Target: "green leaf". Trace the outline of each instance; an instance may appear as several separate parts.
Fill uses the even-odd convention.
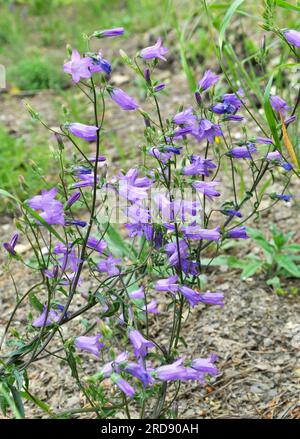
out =
[[[272,74],[268,82],[264,95],[264,110],[267,121],[273,136],[273,138],[277,147],[279,151],[281,151],[281,147],[278,136],[276,119],[275,119],[273,110],[270,103],[270,91],[272,86],[274,75],[275,74]]]
[[[24,407],[21,396],[20,392],[13,386],[9,385],[10,390],[14,400],[16,408],[17,409],[21,419],[25,417],[25,412]]]
[[[222,52],[223,42],[225,38],[225,33],[228,26],[231,20],[231,19],[238,8],[243,2],[245,0],[235,0],[231,5],[227,11],[223,20],[220,27],[219,38],[219,47]]]
[[[252,260],[250,263],[249,261],[247,265],[244,269],[241,274],[241,279],[244,280],[245,280],[255,274],[256,272],[261,266],[262,265],[261,260]]]
[[[33,292],[29,294],[29,300],[30,304],[38,311],[42,313],[44,308],[43,305],[38,299],[34,293]]]
[[[21,396],[29,401],[33,402],[35,404],[45,412],[49,414],[49,415],[53,415],[52,414],[50,406],[36,397],[30,394],[26,391],[22,392],[20,392]]]
[[[1,195],[6,198],[10,198],[17,202],[19,204],[20,204],[20,200],[17,199],[17,198],[7,191],[3,189],[0,189],[0,195]]]
[[[107,224],[103,224],[106,231],[105,239],[107,242],[114,256],[120,257],[124,256],[128,256],[128,255],[130,251],[130,247],[126,243],[117,230],[110,224],[107,227]]]
[[[292,10],[299,12],[300,12],[300,7],[295,5],[293,5],[285,1],[281,0],[276,0],[276,4],[280,7],[285,9]]]
[[[284,269],[285,270],[294,277],[299,278],[300,276],[300,270],[297,265],[293,262],[289,256],[282,254],[277,254],[274,258],[279,267]]]

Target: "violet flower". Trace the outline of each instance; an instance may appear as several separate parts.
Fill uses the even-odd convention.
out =
[[[178,266],[179,262],[179,258],[177,244],[176,242],[171,242],[173,243],[170,243],[165,246],[165,250],[169,259],[169,262],[171,266]],[[188,257],[188,245],[185,240],[181,239],[179,242],[179,251],[181,259],[182,260]]]
[[[193,109],[194,108],[190,107],[185,110],[181,112],[176,114],[173,118],[173,122],[178,125],[185,125],[189,126],[194,125],[197,120],[197,118],[193,111]]]
[[[217,181],[209,181],[211,182],[203,181],[194,181],[192,185],[196,190],[209,197],[218,197],[221,195],[220,192],[216,191],[215,188],[217,186],[221,183]]]
[[[6,250],[9,253],[13,256],[16,256],[17,253],[16,252],[14,249],[17,243],[19,236],[17,233],[13,235],[10,241],[11,242],[7,242],[3,243],[3,246]]]
[[[114,28],[106,29],[101,31],[97,31],[92,35],[95,37],[100,38],[111,37],[120,36],[124,34],[124,28],[122,27],[117,27],[119,28]]]
[[[198,83],[198,85],[200,92],[206,91],[209,88],[218,82],[219,79],[219,75],[217,75],[209,69],[210,70],[205,71],[205,72],[202,78]]]
[[[71,196],[70,196],[66,203],[67,206],[70,207],[80,198],[81,194],[80,192],[76,192]]]
[[[224,305],[224,301],[223,303],[224,297],[224,295],[220,292],[219,291],[211,292],[208,291],[203,294],[200,294],[200,301],[205,304],[215,305],[223,307]]]
[[[222,213],[226,214],[224,215],[232,216],[236,216],[240,218],[242,218],[243,215],[238,211],[231,209],[224,209],[226,210],[222,210]]]
[[[91,248],[102,254],[105,249],[106,249],[108,245],[107,242],[102,239],[99,239],[92,236],[90,236],[87,241],[87,247]]]
[[[234,158],[243,158],[252,159],[252,154],[256,153],[257,151],[256,147],[252,143],[248,142],[248,145],[236,147],[231,149],[228,153],[228,155]]]
[[[246,230],[246,226],[238,226],[240,227],[235,227],[235,228],[227,232],[229,233],[227,234],[229,238],[242,239],[248,239],[249,237],[247,234]]]
[[[182,376],[183,376],[185,372],[185,368],[182,364],[183,362],[183,358],[180,358],[171,364],[165,365],[158,367],[155,371],[155,375],[159,380],[164,381],[171,381],[180,380]]]
[[[284,194],[275,194],[275,198],[282,200],[286,202],[289,202],[292,198],[293,196],[292,195]]]
[[[133,397],[135,395],[135,391],[133,387],[124,379],[119,376],[116,375],[116,379],[114,376],[115,375],[114,373],[111,377],[113,381],[119,388],[119,389],[129,397]]]
[[[298,48],[300,48],[300,32],[295,30],[292,30],[292,29],[285,32],[284,31],[284,35],[288,42]]]
[[[178,277],[179,276],[176,275],[172,276],[168,277],[170,278],[162,279],[158,280],[155,284],[155,289],[158,291],[164,291],[168,292],[175,293],[178,291],[179,286],[177,285]]]
[[[207,373],[211,375],[215,376],[219,374],[219,372],[217,368],[214,364],[217,359],[216,353],[212,353],[209,358],[197,358],[192,361],[191,366],[193,368],[203,373]]]
[[[77,174],[77,177],[81,179],[77,182],[72,184],[71,188],[89,187],[93,187],[94,185],[94,175],[90,173],[89,174],[85,174],[79,173],[81,174]],[[97,183],[99,181],[99,177],[97,175],[96,179]]]
[[[145,339],[141,333],[137,330],[131,329],[129,332],[129,337],[130,341],[132,344],[134,349],[134,353],[136,357],[144,357],[148,354],[148,349],[150,349],[154,347],[154,343]]]
[[[131,299],[144,299],[145,295],[144,297],[144,287],[142,286],[138,289],[133,291],[128,294]]]
[[[53,310],[49,310],[47,315],[47,306],[44,306],[44,310],[43,311],[37,318],[33,320],[32,325],[32,326],[37,327],[49,326],[58,321],[60,318],[57,312]],[[47,320],[46,321],[46,316],[47,316]]]
[[[285,112],[289,110],[290,110],[290,108],[284,100],[278,96],[274,95],[275,96],[270,96],[270,102],[272,107],[276,112],[281,113],[284,117]]]
[[[102,72],[108,75],[111,73],[111,66],[109,62],[110,61],[108,61],[102,57],[102,54],[100,50],[98,53],[98,55],[92,57],[92,64],[90,68],[90,69],[93,74],[96,73],[100,73]]]
[[[79,82],[81,78],[86,78],[84,79],[90,78],[92,74],[90,69],[92,65],[92,58],[88,57],[81,58],[79,52],[75,49],[73,49],[72,52],[71,60],[68,62],[64,64],[64,71],[70,74],[71,75],[74,82],[77,83]]]
[[[139,106],[134,99],[127,94],[122,90],[118,88],[113,88],[109,90],[109,92],[110,96],[114,102],[120,106],[123,110],[128,111],[135,110],[140,107]]]
[[[145,59],[153,59],[158,58],[167,61],[165,57],[164,56],[168,51],[168,49],[162,46],[162,42],[161,38],[159,38],[156,43],[155,45],[145,48],[140,52],[140,56]]]
[[[76,338],[75,345],[76,348],[81,349],[90,353],[96,356],[97,357],[99,357],[100,351],[104,346],[104,344],[99,340],[102,338],[102,334],[100,333],[95,336],[80,336]]]
[[[145,304],[142,309],[146,312],[150,314],[159,314],[159,312],[157,306],[157,301],[154,299],[147,303],[147,307]]]
[[[183,169],[182,173],[187,176],[194,175],[202,175],[209,176],[209,172],[217,167],[216,166],[212,161],[213,160],[203,158],[200,156],[196,155],[192,155],[190,160],[191,164],[185,166]]]
[[[99,129],[97,126],[81,124],[82,123],[70,123],[68,126],[69,131],[74,135],[77,137],[81,138],[88,141],[95,141],[97,138],[97,132]]]
[[[42,190],[40,195],[35,196],[28,201],[29,207],[33,209],[39,211],[43,211],[38,215],[45,220],[48,224],[53,225],[57,224],[64,225],[65,221],[64,220],[64,209],[63,204],[59,201],[55,199],[56,196],[59,189],[53,188],[48,191],[46,190]],[[39,221],[35,221],[38,223],[39,225]]]
[[[202,301],[202,299],[200,293],[186,286],[180,286],[179,289],[182,294],[186,299],[192,307],[195,307],[198,303]]]
[[[102,272],[106,272],[109,276],[115,276],[119,274],[120,272],[119,268],[115,265],[117,264],[122,260],[118,258],[114,258],[112,254],[110,253],[107,258],[107,259],[100,261],[97,265],[97,267],[98,271]]]
[[[215,137],[218,137],[223,135],[220,125],[212,123],[210,120],[206,119],[201,119],[199,123],[199,130],[197,134],[191,133],[200,141],[206,139],[210,144],[214,143]]]
[[[143,365],[137,363],[131,362],[130,362],[125,366],[124,370],[127,374],[128,373],[138,379],[142,382],[144,387],[147,387],[148,385],[153,383],[154,381],[153,377],[149,374],[143,366]]]
[[[182,225],[181,230],[185,237],[189,239],[200,239],[212,241],[217,241],[221,238],[220,231],[220,226],[216,226],[215,228],[211,229],[203,229],[199,227],[201,226],[195,225],[190,225],[188,226],[183,226]]]

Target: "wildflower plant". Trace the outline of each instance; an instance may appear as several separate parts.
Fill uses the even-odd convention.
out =
[[[223,293],[205,277],[204,259],[214,260],[227,240],[248,239],[246,221],[258,214],[263,200],[263,210],[283,202],[295,165],[279,153],[271,133],[254,135],[243,124],[238,141],[234,134],[244,117],[242,109],[248,105],[243,90],[225,90],[221,78],[210,70],[203,72],[188,108],[174,108],[172,114],[164,115],[160,106],[161,92],[167,87],[155,79],[155,69],[158,62],[167,62],[168,51],[159,37],[155,45],[145,48],[132,58],[121,50],[121,59],[145,84],[148,100],[154,104],[155,113],[146,112],[139,103],[125,91],[113,86],[110,81],[111,65],[100,52],[94,53],[90,47],[91,39],[121,36],[125,30],[118,28],[96,32],[87,38],[87,51],[81,54],[74,48],[63,68],[78,89],[83,93],[93,109],[93,118],[89,125],[67,120],[60,121],[60,129],[53,129],[28,105],[31,116],[42,123],[57,140],[57,153],[60,169],[57,187],[47,187],[23,203],[11,196],[21,213],[16,222],[18,231],[4,246],[9,258],[31,269],[39,279],[22,295],[17,292],[16,305],[6,326],[1,345],[16,348],[2,356],[0,375],[3,384],[16,400],[21,412],[19,394],[35,402],[50,415],[60,416],[29,392],[30,366],[42,358],[56,356],[69,365],[76,384],[84,399],[87,412],[93,412],[100,418],[119,416],[122,412],[127,416],[161,418],[176,416],[174,404],[180,396],[180,388],[188,382],[194,382],[199,386],[219,375],[217,353],[207,352],[203,359],[199,353],[191,357],[186,348],[184,327],[189,314],[208,306],[222,307],[227,304]],[[107,100],[112,100],[120,111],[132,111],[144,127],[144,138],[140,142],[142,163],[118,174],[111,171],[110,157],[103,156]],[[11,329],[19,309],[28,301],[32,307],[25,333]],[[275,173],[280,173],[282,184],[280,193],[267,192],[265,182],[273,177]],[[28,262],[17,250],[17,243],[26,241],[31,245],[32,256]],[[280,106],[287,116],[289,109],[274,97],[271,103],[276,112]],[[241,186],[239,168],[247,175],[247,184]],[[163,332],[157,335],[152,321],[160,322]],[[225,167],[231,171],[224,182],[220,171]],[[81,146],[84,141],[93,151],[89,155]],[[65,156],[69,144],[73,150],[72,159]],[[89,358],[93,359],[92,368],[82,366]],[[67,334],[63,329],[67,324],[70,328]],[[205,339],[200,351],[205,351]],[[10,342],[15,334],[15,343]]]

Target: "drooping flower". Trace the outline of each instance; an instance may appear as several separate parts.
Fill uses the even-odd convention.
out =
[[[214,364],[217,359],[216,353],[212,353],[209,358],[196,358],[192,361],[191,366],[193,368],[203,373],[207,373],[214,376],[219,374],[219,372],[217,368]]]
[[[81,179],[77,182],[72,184],[71,188],[89,187],[93,187],[94,185],[94,175],[91,173],[83,174],[85,173],[78,173],[76,176]],[[99,177],[97,175],[96,179],[97,183],[99,181]]]
[[[185,368],[182,364],[183,362],[183,358],[181,357],[171,364],[165,365],[158,367],[155,371],[155,375],[159,380],[164,381],[171,381],[180,380],[182,376],[183,376],[185,372]]]
[[[194,125],[197,120],[197,119],[196,115],[195,115],[192,107],[190,107],[185,110],[181,112],[176,114],[173,118],[173,122],[178,125],[181,125],[190,126]]]
[[[215,188],[217,186],[221,183],[217,181],[209,181],[211,182],[205,181],[194,181],[192,185],[196,190],[209,197],[218,197],[221,195],[220,192],[216,191]]]
[[[141,333],[137,330],[131,329],[129,332],[129,337],[130,341],[133,346],[134,349],[134,353],[136,357],[144,357],[148,354],[148,349],[150,349],[154,347],[154,343],[145,339]]]
[[[102,239],[99,239],[92,236],[90,236],[87,241],[87,247],[91,248],[102,254],[105,249],[106,249],[108,245],[107,242]]]
[[[60,264],[62,271],[69,270],[73,273],[75,273],[76,272],[81,261],[81,259],[77,257],[75,248],[74,248],[70,245],[70,243],[68,248],[64,245],[60,243],[55,245],[53,253],[58,255],[62,254],[63,256],[57,259]]]
[[[178,249],[177,244],[178,243],[174,242],[169,243],[165,246],[165,250],[169,259],[169,262],[171,266],[178,266],[179,262],[179,257],[180,255],[181,261],[189,256],[188,255],[188,245],[184,239],[179,240],[179,249]],[[179,254],[178,256],[178,251],[179,250]]]
[[[192,307],[196,306],[198,303],[202,301],[200,293],[186,286],[180,286],[179,289],[183,296],[185,297]]]
[[[105,272],[110,276],[115,276],[119,274],[120,272],[119,267],[118,269],[117,264],[122,260],[118,258],[114,258],[112,254],[109,254],[107,258],[104,260],[100,261],[97,265],[97,269],[101,272]]]
[[[144,299],[144,287],[142,286],[138,289],[133,291],[128,294],[131,299]]]
[[[81,124],[82,123],[72,123],[68,125],[68,128],[71,133],[77,137],[81,138],[88,141],[95,141],[97,138],[97,132],[99,129],[97,126]]]
[[[74,82],[78,83],[82,77],[86,79],[91,77],[92,73],[91,74],[92,59],[89,57],[83,57],[82,59],[79,53],[76,49],[73,49],[72,52],[71,60],[68,62],[64,64],[64,71],[70,74],[71,75]]]
[[[249,237],[247,234],[247,230],[246,226],[238,226],[240,227],[235,227],[235,228],[229,231],[228,232],[228,237],[236,239],[248,239]]]
[[[102,334],[100,333],[95,336],[81,336],[77,337],[75,343],[75,347],[91,353],[97,357],[99,357],[100,350],[103,348],[104,344],[100,341],[102,338]]]
[[[56,188],[53,188],[48,191],[46,190],[42,190],[40,195],[35,196],[28,201],[28,205],[33,209],[37,211],[41,211],[40,213],[38,212],[40,217],[44,219],[48,224],[53,225],[57,224],[64,225],[65,221],[64,220],[64,209],[63,204],[59,201],[55,199],[58,191]]]
[[[112,381],[119,387],[119,389],[129,397],[133,397],[135,395],[135,391],[133,387],[124,379],[120,376],[114,373],[111,376]]]
[[[194,224],[192,225],[187,226],[183,226],[182,225],[181,230],[185,237],[189,239],[200,239],[212,241],[217,241],[219,240],[221,236],[220,231],[220,226],[216,226],[215,228],[211,229],[203,229],[198,225]]]
[[[134,99],[127,94],[122,90],[119,88],[113,88],[109,90],[109,92],[110,96],[114,102],[120,106],[125,111],[135,110],[140,107],[139,106]]]
[[[217,114],[224,114],[233,115],[241,108],[242,104],[243,91],[244,90],[240,89],[237,91],[237,95],[234,93],[228,93],[223,95],[220,103],[214,104],[211,108],[212,111]]]
[[[300,48],[300,32],[295,30],[294,30],[291,29],[285,32],[284,31],[284,35],[288,42],[298,48]]]
[[[290,108],[287,104],[281,97],[274,95],[275,96],[270,96],[270,102],[272,107],[275,111],[284,115],[286,111],[290,110]]]
[[[130,362],[125,366],[124,371],[137,378],[143,383],[144,387],[148,386],[148,385],[153,383],[154,381],[153,377],[149,374],[142,364],[131,362]]]
[[[186,165],[183,169],[183,174],[187,176],[194,175],[202,175],[209,176],[209,173],[211,170],[216,168],[216,166],[212,161],[211,159],[207,159],[203,158],[200,156],[196,155],[192,155],[190,159],[191,163],[192,164]]]
[[[106,29],[101,31],[97,31],[92,35],[98,38],[112,37],[124,35],[124,28],[122,27],[117,27],[119,28],[114,28]]]
[[[165,164],[166,163],[172,158],[172,153],[168,152],[161,151],[157,148],[156,147],[152,147],[149,151],[149,154],[154,157],[158,160]]]
[[[274,197],[281,200],[286,201],[284,202],[289,202],[291,200],[292,196],[293,195],[285,194],[275,194],[275,196]]]
[[[243,158],[252,159],[252,154],[256,153],[257,152],[257,148],[252,143],[248,142],[248,144],[244,146],[239,146],[231,149],[228,153],[228,155],[234,158]]]
[[[19,236],[17,233],[13,235],[10,241],[11,242],[7,242],[3,243],[3,246],[6,250],[9,253],[13,256],[16,256],[15,246],[16,246]]]
[[[145,59],[153,59],[158,58],[163,60],[166,61],[166,59],[164,56],[168,51],[168,49],[162,46],[162,42],[161,38],[159,38],[156,43],[155,45],[144,48],[140,53],[140,56]]]
[[[49,326],[54,323],[58,321],[60,317],[59,318],[59,314],[55,311],[53,310],[49,310],[47,314],[47,306],[44,306],[43,312],[32,322],[32,326],[37,327]],[[46,318],[47,316],[47,320]]]
[[[154,299],[148,303],[147,302],[147,307],[145,304],[143,307],[143,311],[144,311],[150,314],[159,314],[159,312],[157,306],[157,301]]]
[[[290,163],[286,162],[278,151],[275,151],[268,153],[266,157],[267,160],[279,165],[283,168],[288,171],[292,170],[293,166]]]
[[[240,218],[243,216],[240,212],[233,209],[224,209],[226,210],[222,210],[222,214],[223,213],[226,215],[232,216],[236,216]]]
[[[121,364],[127,361],[127,353],[125,352],[121,352],[121,353],[117,355],[116,359],[107,363],[101,368],[99,372],[104,378],[108,378],[113,372],[113,371],[120,372],[120,367],[119,369],[120,364]]]
[[[178,279],[178,276],[176,275],[172,276],[168,277],[170,278],[162,279],[158,280],[155,285],[155,289],[158,291],[164,291],[168,292],[175,293],[177,292],[179,287],[177,283]]]
[[[216,305],[223,307],[224,305],[224,301],[223,303],[224,298],[224,294],[219,291],[211,292],[208,291],[203,294],[200,294],[200,301],[205,304]]]
[[[217,75],[209,69],[210,70],[205,71],[205,72],[202,78],[198,83],[198,85],[200,92],[202,92],[206,90],[212,86],[213,85],[217,83],[219,79],[219,75]]]
[[[93,74],[102,72],[108,75],[111,73],[111,66],[108,60],[104,59],[100,50],[97,55],[92,57],[92,64],[90,68],[90,69]]]
[[[218,137],[223,135],[222,131],[219,124],[215,124],[209,120],[207,119],[201,119],[199,123],[199,130],[197,134],[191,133],[200,141],[206,139],[210,144],[214,143],[215,137]]]

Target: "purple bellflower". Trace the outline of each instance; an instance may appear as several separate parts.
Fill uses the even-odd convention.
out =
[[[100,253],[101,255],[103,252],[107,247],[108,246],[107,242],[102,239],[99,239],[92,236],[90,236],[87,241],[87,247],[91,248]]]
[[[207,181],[196,181],[194,182],[193,182],[192,186],[198,191],[210,198],[213,197],[219,197],[221,193],[215,190],[215,186],[217,186],[221,183],[217,181],[205,182]]]
[[[47,306],[44,306],[44,310],[43,311],[32,323],[33,326],[36,327],[50,326],[52,324],[58,321],[60,317],[59,316],[57,312],[53,310],[49,310],[47,315]],[[46,321],[46,316],[47,316],[47,320]]]
[[[112,254],[109,254],[107,258],[107,259],[100,261],[97,265],[97,269],[101,272],[105,272],[110,276],[115,276],[119,274],[120,272],[119,267],[118,269],[117,264],[122,260],[118,258],[114,258]]]
[[[290,108],[284,100],[278,96],[274,95],[275,96],[270,96],[270,102],[272,107],[276,112],[281,113],[284,117],[285,112],[289,110],[290,110]]]
[[[298,48],[300,48],[300,32],[295,30],[292,30],[292,29],[285,32],[284,31],[284,35],[288,42]]]
[[[120,106],[123,110],[128,111],[135,110],[140,107],[139,106],[136,101],[122,90],[118,88],[112,88],[109,92],[110,96],[115,103]]]
[[[58,191],[56,188],[53,188],[48,191],[46,190],[42,190],[40,195],[35,196],[28,201],[28,205],[33,209],[37,211],[43,211],[38,215],[42,218],[50,225],[56,225],[54,224],[64,225],[65,221],[64,220],[63,204],[59,201],[55,199]]]
[[[9,253],[13,256],[16,256],[15,246],[16,246],[19,236],[18,234],[14,234],[11,239],[10,242],[7,242],[3,243],[3,246],[6,250]]]
[[[240,227],[235,227],[235,228],[229,231],[228,232],[228,236],[229,238],[240,239],[248,239],[249,237],[247,234],[247,230],[246,226],[238,226]]]
[[[215,228],[211,229],[202,229],[199,225],[193,224],[192,225],[186,226],[182,226],[181,229],[182,232],[187,239],[194,239],[198,240],[200,239],[212,241],[217,241],[221,238],[220,231],[220,226],[216,226]]]
[[[77,83],[79,82],[81,78],[86,78],[84,79],[90,78],[92,74],[90,68],[91,70],[92,64],[92,60],[90,57],[86,57],[82,58],[81,57],[79,53],[76,49],[73,49],[71,59],[70,61],[64,64],[64,71],[70,74],[71,75],[74,82]]]
[[[202,78],[198,83],[198,85],[200,92],[206,91],[209,88],[217,83],[219,79],[219,76],[214,73],[209,69],[210,70],[205,71],[205,72]]]
[[[133,346],[134,350],[134,353],[136,357],[144,357],[148,354],[148,349],[150,349],[154,347],[154,343],[145,339],[141,333],[137,330],[131,329],[129,332],[129,337],[130,341]]]
[[[80,336],[76,338],[75,345],[76,348],[81,349],[90,353],[96,356],[97,357],[99,357],[100,350],[102,349],[104,345],[101,341],[102,336],[101,332],[95,336]]]
[[[155,45],[144,48],[140,53],[140,56],[145,59],[153,59],[158,58],[163,60],[166,61],[166,59],[164,56],[168,51],[168,49],[162,46],[162,42],[161,38],[159,38],[156,43]]]
[[[155,285],[155,289],[158,291],[164,291],[168,292],[175,293],[177,292],[179,287],[177,283],[178,279],[178,276],[176,275],[172,276],[168,277],[170,278],[162,279],[158,280]]]
[[[252,154],[256,153],[257,151],[256,147],[252,143],[248,142],[248,144],[244,146],[239,146],[231,149],[227,154],[234,158],[243,158],[252,159]]]
[[[99,129],[97,126],[81,124],[82,123],[70,123],[68,127],[70,132],[77,137],[81,138],[88,141],[95,141],[97,138],[97,132]]]

